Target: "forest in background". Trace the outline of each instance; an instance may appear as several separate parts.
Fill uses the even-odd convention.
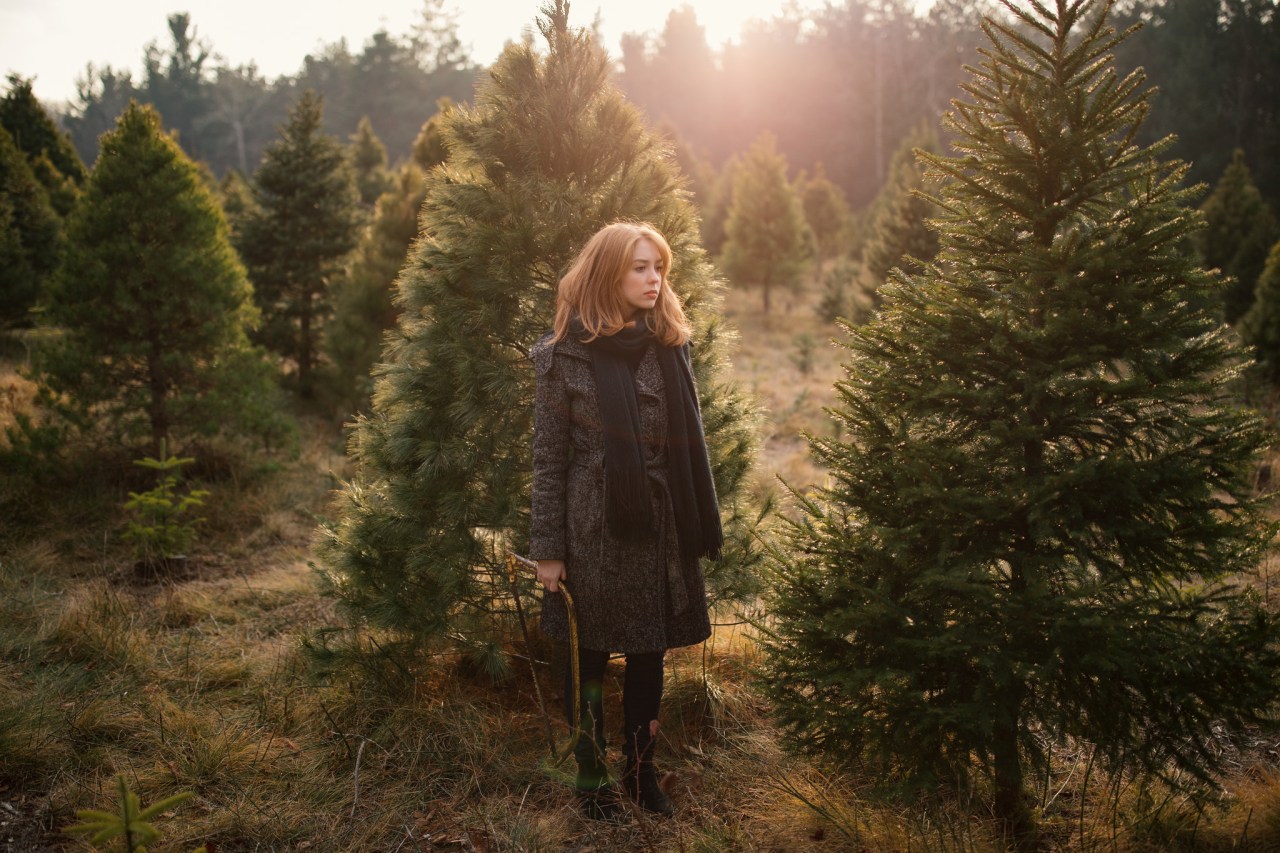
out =
[[[981,1],[939,0],[922,16],[900,0],[853,0],[813,12],[788,11],[748,26],[734,43],[712,48],[692,6],[673,12],[658,35],[629,34],[618,46],[605,45],[617,58],[616,83],[657,122],[667,122],[680,139],[717,171],[767,130],[795,170],[813,170],[819,162],[856,210],[870,202],[884,183],[897,144],[922,121],[932,122],[946,109],[981,38],[978,22],[994,7]],[[394,161],[407,159],[415,135],[441,96],[465,102],[481,70],[462,50],[440,0],[426,3],[421,24],[410,33],[375,32],[357,51],[342,41],[304,58],[297,73],[267,81],[252,66],[228,67],[216,63],[216,46],[199,38],[199,20],[177,15],[146,53],[141,79],[109,67],[88,67],[74,99],[59,116],[85,163],[95,161],[98,135],[111,127],[130,97],[154,105],[192,158],[206,162],[220,178],[229,167],[251,175],[298,94],[312,88],[325,99],[325,130],[346,139],[367,116]],[[1179,138],[1171,154],[1193,164],[1192,180],[1213,183],[1222,173],[1236,148],[1241,149],[1263,197],[1275,208],[1280,199],[1280,55],[1273,3],[1263,0],[1125,0],[1114,16],[1118,28],[1140,21],[1145,29],[1116,52],[1118,69],[1142,67],[1159,92],[1140,140],[1149,143],[1172,132]]]

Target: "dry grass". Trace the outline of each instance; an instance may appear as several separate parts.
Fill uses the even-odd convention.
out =
[[[779,478],[800,492],[821,484],[826,474],[811,458],[803,433],[825,436],[833,435],[836,423],[824,409],[836,403],[835,382],[843,376],[841,368],[844,352],[832,342],[844,334],[838,326],[819,320],[815,307],[820,295],[812,283],[797,291],[772,293],[773,309],[769,315],[764,315],[758,290],[729,291],[723,308],[727,318],[742,331],[736,349],[731,355],[734,380],[758,399],[764,414],[758,470],[762,481],[769,482]]]
[[[330,602],[318,596],[307,564],[315,524],[336,481],[350,473],[331,425],[305,424],[298,458],[261,471],[230,464],[213,480],[201,539],[181,577],[144,583],[119,539],[119,504],[128,485],[113,470],[21,498],[24,522],[0,535],[0,850],[86,849],[60,832],[79,807],[111,808],[114,776],[121,773],[146,804],[181,789],[195,798],[157,823],[165,834],[160,849],[349,851],[591,851],[996,851],[1004,847],[980,797],[929,809],[890,804],[873,797],[873,780],[832,776],[786,753],[750,678],[759,652],[745,626],[723,626],[708,644],[671,653],[659,754],[679,814],[672,821],[636,814],[625,826],[596,825],[579,816],[571,787],[571,763],[548,758],[542,715],[527,665],[517,660],[511,680],[496,686],[461,660],[438,659],[413,671],[413,688],[393,697],[351,677],[320,685],[309,678],[299,641],[307,632],[338,621]],[[1188,802],[1084,773],[1081,755],[1063,752],[1041,808],[1046,850],[1280,850],[1280,780],[1275,745],[1259,734],[1232,756],[1239,768],[1226,783],[1220,808],[1199,811]],[[777,298],[776,314],[765,323],[755,293],[729,295],[727,312],[744,333],[733,363],[736,378],[759,397],[767,415],[759,475],[804,488],[820,482],[824,473],[810,460],[800,432],[828,433],[841,352],[824,341],[839,332],[815,319],[812,293]],[[558,678],[542,665],[537,670],[559,744],[566,742]],[[612,663],[606,689],[608,715],[620,720],[621,665]],[[806,372],[797,339],[807,333],[816,341]]]

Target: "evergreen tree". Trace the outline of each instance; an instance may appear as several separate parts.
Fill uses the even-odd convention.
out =
[[[428,175],[422,234],[398,283],[399,324],[384,348],[370,415],[357,418],[349,449],[360,469],[341,502],[342,512],[319,552],[325,577],[346,611],[372,627],[391,630],[401,649],[450,644],[459,638],[500,665],[500,644],[510,626],[510,592],[504,566],[505,549],[523,549],[529,522],[534,374],[526,354],[551,325],[557,281],[586,240],[603,225],[619,219],[649,220],[668,238],[674,251],[673,282],[695,327],[693,356],[718,494],[726,517],[726,556],[708,567],[709,585],[719,600],[749,590],[755,553],[741,489],[750,459],[751,433],[748,410],[736,390],[717,378],[722,356],[718,284],[697,240],[696,217],[663,146],[610,83],[611,61],[586,32],[568,28],[568,2],[558,0],[538,23],[549,49],[541,53],[531,44],[509,45],[478,89],[473,107],[449,110],[444,119],[450,159]],[[521,587],[531,594],[533,577],[526,574]]]
[[[879,306],[879,290],[894,267],[900,267],[909,273],[919,272],[937,253],[939,244],[936,233],[927,226],[925,220],[939,212],[936,206],[919,194],[925,189],[924,165],[916,160],[915,150],[936,154],[941,152],[936,134],[930,126],[923,124],[906,137],[891,161],[889,178],[873,206],[874,213],[868,238],[862,249],[864,272],[864,288],[870,295],[874,305]]]
[[[1243,341],[1254,349],[1256,359],[1262,365],[1265,376],[1272,387],[1280,387],[1280,241],[1272,246],[1262,273],[1258,279],[1254,303],[1240,321],[1239,328]]]
[[[766,132],[743,155],[736,171],[726,225],[726,239],[720,264],[734,284],[761,286],[764,312],[769,313],[771,288],[778,286],[788,288],[796,286],[810,256],[812,236],[806,223],[800,200],[788,179],[786,159],[777,152],[773,137]]]
[[[228,224],[229,232],[234,246],[240,242],[242,226],[258,212],[251,185],[238,170],[232,169],[227,171],[218,186],[218,197]]]
[[[381,352],[384,334],[396,323],[397,311],[393,304],[394,283],[419,232],[419,214],[426,194],[425,173],[448,158],[443,135],[444,116],[454,105],[449,99],[440,99],[438,112],[424,124],[413,149],[414,159],[402,167],[393,187],[379,199],[372,224],[364,231],[349,269],[335,283],[333,297],[334,316],[326,333],[324,351],[334,373],[329,384],[335,408],[349,412],[367,409],[372,389],[371,371]]]
[[[33,93],[31,80],[11,74],[8,78],[10,88],[0,103],[0,124],[24,155],[60,217],[68,216],[86,177],[86,171],[69,138],[59,129]]]
[[[1234,324],[1248,311],[1254,300],[1254,292],[1271,246],[1280,236],[1280,223],[1253,183],[1242,151],[1237,150],[1211,195],[1203,205],[1207,227],[1197,235],[1196,244],[1207,266],[1219,269],[1232,279],[1223,295],[1223,309],[1225,321]]]
[[[393,179],[388,172],[386,149],[375,133],[370,120],[366,116],[361,119],[356,131],[351,137],[351,160],[360,202],[371,209],[377,202],[380,196],[392,187]]]
[[[442,130],[446,114],[456,106],[448,97],[437,100],[437,112],[424,123],[412,147],[411,158],[424,172],[447,160],[448,152]]]
[[[1275,698],[1280,670],[1277,624],[1237,577],[1255,571],[1274,533],[1247,481],[1247,470],[1269,439],[1258,420],[1226,398],[1224,387],[1239,358],[1224,328],[1202,305],[1219,282],[1178,248],[1199,219],[1181,185],[1186,165],[1157,160],[1167,142],[1145,149],[1131,143],[1149,104],[1140,73],[1118,78],[1106,58],[1121,38],[1107,24],[1110,2],[1066,2],[1028,8],[1009,1],[1018,29],[988,19],[985,58],[946,120],[961,156],[924,158],[946,176],[939,256],[919,275],[893,274],[878,319],[849,332],[847,378],[838,384],[841,439],[809,438],[816,457],[832,471],[831,484],[801,501],[803,517],[791,527],[791,552],[780,555],[768,604],[766,689],[791,740],[838,763],[860,761],[911,786],[962,783],[978,768],[993,779],[995,812],[1014,835],[1027,836],[1031,818],[1023,798],[1025,768],[1046,768],[1051,744],[1075,737],[1095,744],[1098,763],[1113,772],[1144,772],[1181,787],[1205,780],[1221,767],[1210,726],[1236,727],[1261,719]]]
[[[279,138],[267,151],[262,165],[254,177],[255,208],[240,226],[239,249],[249,269],[263,317],[262,341],[271,349],[296,361],[298,387],[304,398],[313,395],[312,375],[322,324],[329,311],[329,285],[341,262],[355,245],[358,231],[358,200],[350,167],[340,141],[322,133],[323,106],[319,97],[309,91],[301,96]]]
[[[817,249],[819,263],[838,254],[849,224],[850,212],[842,191],[827,178],[823,165],[819,162],[815,167],[813,176],[803,177],[797,182],[805,219],[813,233]]]
[[[713,172],[705,178],[700,210],[702,214],[700,232],[703,244],[708,254],[714,257],[719,256],[723,251],[726,239],[726,226],[733,195],[733,187],[741,160],[736,156],[728,160],[718,175]]]
[[[417,163],[408,163],[401,170],[394,187],[378,201],[373,220],[364,233],[348,271],[335,282],[332,300],[335,313],[326,331],[323,349],[334,373],[330,385],[336,406],[346,413],[366,408],[372,391],[371,371],[381,352],[385,332],[394,326],[397,312],[392,300],[394,283],[419,232],[419,212],[425,197],[425,175]]]
[[[62,251],[62,224],[41,184],[7,130],[0,126],[0,329],[27,324],[29,312],[60,263]]]
[[[155,110],[133,103],[122,115],[116,129],[103,137],[100,156],[68,225],[68,255],[50,290],[48,317],[64,331],[39,358],[38,368],[43,386],[58,399],[68,400],[85,422],[105,423],[124,438],[149,437],[153,451],[168,437],[170,448],[195,435],[216,433],[225,424],[264,414],[272,382],[260,354],[248,345],[245,329],[255,318],[250,285],[229,241],[220,207],[174,139],[163,132]]]

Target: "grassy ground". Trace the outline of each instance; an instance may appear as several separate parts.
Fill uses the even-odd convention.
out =
[[[313,532],[336,480],[347,474],[339,437],[330,424],[304,420],[298,459],[277,459],[255,470],[233,465],[208,478],[207,521],[190,559],[162,579],[140,577],[120,536],[124,495],[144,485],[127,461],[47,477],[21,494],[0,494],[5,520],[0,537],[0,851],[77,850],[86,846],[62,833],[78,808],[113,808],[114,777],[121,773],[146,804],[183,789],[196,796],[156,822],[164,837],[152,850],[407,851],[449,850],[872,851],[982,851],[1002,848],[981,798],[932,810],[877,802],[870,794],[874,780],[827,777],[811,764],[788,757],[749,678],[757,651],[742,627],[721,627],[711,643],[671,654],[659,759],[679,815],[663,822],[638,814],[625,826],[596,825],[579,818],[570,788],[571,763],[551,761],[533,677],[522,660],[510,680],[496,687],[462,660],[441,660],[403,679],[400,691],[380,691],[357,679],[320,683],[309,677],[299,638],[339,618],[316,592],[307,564]],[[1280,735],[1252,734],[1221,739],[1236,770],[1224,787],[1221,807],[1198,813],[1188,802],[1092,772],[1087,752],[1062,751],[1040,801],[1047,850],[1280,850]],[[833,429],[821,407],[832,403],[841,354],[825,340],[838,332],[815,320],[808,297],[782,298],[766,324],[755,293],[729,295],[725,310],[744,334],[733,359],[738,380],[758,395],[765,410],[761,479],[779,475],[798,488],[822,481],[797,433]],[[0,419],[30,403],[30,389],[10,370],[0,370]],[[542,666],[537,673],[547,704],[559,707],[558,679]],[[607,695],[615,722],[621,670],[612,666]],[[553,738],[562,745],[569,733],[553,711]]]

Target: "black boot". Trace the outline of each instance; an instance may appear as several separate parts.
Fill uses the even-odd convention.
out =
[[[627,760],[622,782],[626,794],[644,810],[668,817],[674,815],[674,807],[659,785],[653,761],[653,755],[656,741],[647,725],[628,733],[627,743],[624,748]]]
[[[593,820],[617,822],[626,819],[626,810],[615,787],[609,777],[604,729],[602,696],[598,688],[593,690],[589,687],[583,690],[581,713],[574,752],[578,767],[575,783],[580,805],[585,816]]]

